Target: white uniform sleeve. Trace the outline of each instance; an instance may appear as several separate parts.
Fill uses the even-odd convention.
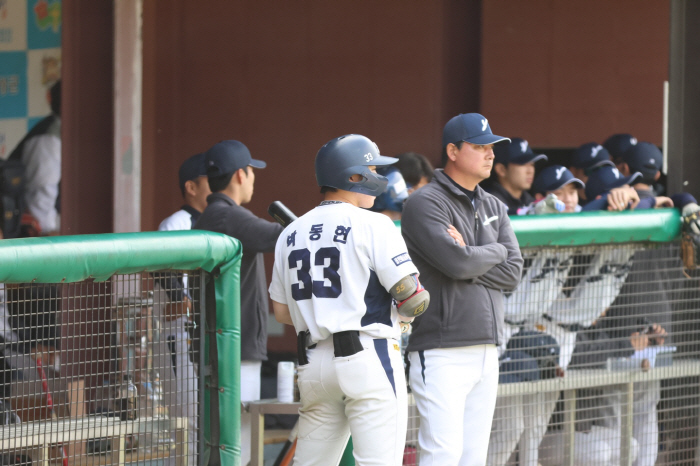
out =
[[[632,264],[631,259],[635,251],[634,247],[622,246],[613,250],[605,249],[595,254],[584,276],[567,299],[562,293],[559,300],[555,301],[550,308],[549,314],[559,322],[589,325],[595,320],[613,303],[626,279]]]
[[[408,253],[406,245],[398,229],[389,218],[380,214],[375,214],[383,218],[371,225],[370,234],[362,240],[368,242],[367,246],[372,264],[381,284],[388,292],[393,285],[406,276],[419,273]]]
[[[61,139],[54,135],[45,134],[29,139],[26,143],[22,157],[22,162],[25,166],[26,185],[25,198],[27,209],[37,220],[44,233],[58,230],[58,214],[56,205],[61,177]]]
[[[158,228],[159,231],[192,230],[191,229],[192,223],[192,218],[190,214],[184,210],[180,210],[163,220],[160,224]]]

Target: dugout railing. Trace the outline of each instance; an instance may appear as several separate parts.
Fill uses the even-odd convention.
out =
[[[2,392],[0,403],[0,464],[69,465],[145,464],[194,466],[207,464],[240,465],[240,316],[239,275],[242,250],[239,242],[228,236],[207,232],[186,231],[113,234],[0,240],[0,377]]]
[[[700,398],[700,283],[697,271],[684,269],[680,254],[680,213],[675,208],[651,211],[517,217],[511,220],[525,261],[521,285],[505,296],[506,319],[504,344],[499,348],[500,366],[498,395],[489,448],[488,465],[688,465],[699,465],[698,426]],[[419,420],[415,405],[410,403],[405,465],[417,464]]]

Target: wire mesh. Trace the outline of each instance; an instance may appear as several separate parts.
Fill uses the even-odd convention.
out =
[[[0,464],[98,465],[152,462],[176,466],[197,464],[199,403],[198,355],[200,336],[200,290],[204,272],[198,271],[114,275],[110,281],[99,283],[91,281],[57,284],[0,284],[0,361],[2,373],[2,398],[0,402]]]
[[[521,284],[505,297],[505,325],[503,343],[499,348],[500,362],[499,386],[489,445],[488,465],[552,466],[561,465],[698,465],[698,407],[700,400],[700,284],[697,274],[683,270],[678,244],[642,244],[636,243],[564,248],[530,248],[522,250],[525,263]],[[409,419],[404,465],[417,465],[420,454],[418,439],[420,416],[409,396]]]

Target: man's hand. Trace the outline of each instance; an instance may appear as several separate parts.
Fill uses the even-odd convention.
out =
[[[447,230],[448,234],[454,239],[459,246],[464,247],[467,245],[464,241],[462,236],[453,225],[449,225],[448,229]]]
[[[630,210],[634,210],[639,203],[640,199],[636,191],[631,186],[622,186],[622,187],[611,189],[607,198],[609,211],[624,211],[629,207]]]
[[[630,337],[630,341],[632,346],[635,351],[640,351],[646,349],[649,345],[649,339],[646,333],[634,332]]]
[[[57,352],[55,347],[51,346],[47,346],[39,343],[31,349],[31,358],[35,360],[40,360],[44,367],[55,367],[56,360],[59,356]]]
[[[647,333],[649,339],[654,341],[653,345],[654,344],[660,346],[664,344],[667,333],[664,328],[659,325],[655,323],[656,324],[652,324],[650,329]]]
[[[674,205],[673,201],[669,197],[663,196],[659,196],[655,197],[656,204],[655,202],[655,208],[668,207],[673,207]]]

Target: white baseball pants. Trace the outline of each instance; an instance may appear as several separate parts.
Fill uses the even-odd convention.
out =
[[[494,345],[434,349],[409,353],[411,386],[420,416],[418,439],[420,448],[420,466],[482,466],[486,465],[489,437],[496,401],[499,369],[497,349]]]
[[[546,432],[549,421],[554,410],[559,396],[559,391],[545,392],[527,395],[517,395],[498,398],[495,411],[490,439],[487,465],[492,466],[504,466],[519,442],[519,465],[524,466],[537,466],[539,457],[539,446]]]
[[[315,348],[307,350],[309,363],[298,368],[298,380],[301,397],[301,403],[297,447],[294,462],[295,466],[320,466],[337,465],[344,451],[349,435],[352,434],[354,458],[358,466],[400,466],[402,462],[407,422],[407,398],[405,377],[398,342],[394,340],[375,339],[359,334],[364,350],[348,357],[335,357],[332,338],[319,342]]]
[[[168,408],[171,417],[185,417],[188,423],[188,456],[187,465],[192,466],[196,464],[195,458],[197,437],[197,431],[198,381],[194,366],[190,360],[189,349],[189,336],[183,325],[177,326],[177,330],[165,334],[165,341],[167,348],[166,356],[170,364],[163,367],[169,367],[169,373],[161,373],[164,403]]]

